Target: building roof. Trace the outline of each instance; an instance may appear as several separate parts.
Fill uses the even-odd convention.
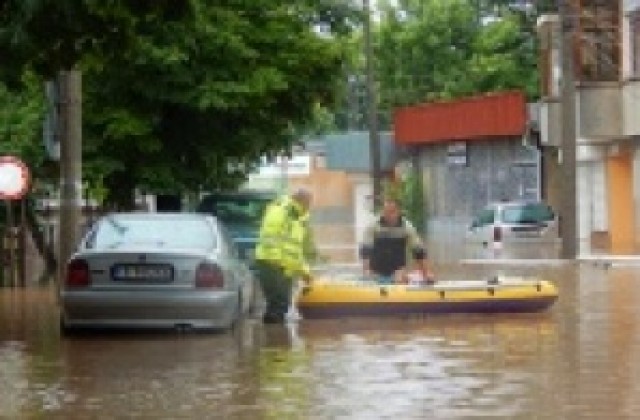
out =
[[[428,103],[397,109],[394,116],[394,139],[396,144],[403,145],[417,145],[461,140],[470,141],[476,139],[509,136],[522,136],[527,130],[527,108],[524,93],[517,91],[496,93],[450,101]]]

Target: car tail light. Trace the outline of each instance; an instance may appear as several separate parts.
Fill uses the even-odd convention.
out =
[[[88,286],[90,281],[89,268],[88,264],[85,260],[81,259],[71,260],[67,265],[66,270],[66,275],[65,282],[67,286],[74,287],[83,287]]]
[[[196,287],[201,288],[220,288],[224,287],[224,277],[222,269],[217,265],[212,263],[202,262],[198,267],[196,271],[195,281]]]
[[[496,242],[501,242],[502,240],[502,228],[499,226],[494,226],[493,231],[493,241]]]

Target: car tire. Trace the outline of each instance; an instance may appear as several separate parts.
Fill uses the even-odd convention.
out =
[[[63,317],[62,314],[59,318],[59,325],[60,335],[64,337],[67,336],[71,335],[73,332],[73,328],[68,326],[65,322]]]
[[[243,298],[242,293],[240,290],[238,293],[238,298],[235,312],[234,313],[231,320],[230,329],[235,330],[238,326],[239,325],[243,315]]]

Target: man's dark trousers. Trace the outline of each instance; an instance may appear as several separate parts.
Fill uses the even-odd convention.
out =
[[[263,319],[265,323],[280,323],[284,322],[287,311],[288,311],[292,292],[292,279],[285,275],[283,268],[269,261],[257,260],[255,267],[257,271],[258,277],[266,302],[266,308]]]

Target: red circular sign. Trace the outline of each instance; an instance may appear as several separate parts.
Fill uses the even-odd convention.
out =
[[[11,200],[20,199],[27,192],[29,185],[29,172],[27,166],[18,158],[11,156],[0,156],[0,199]]]

